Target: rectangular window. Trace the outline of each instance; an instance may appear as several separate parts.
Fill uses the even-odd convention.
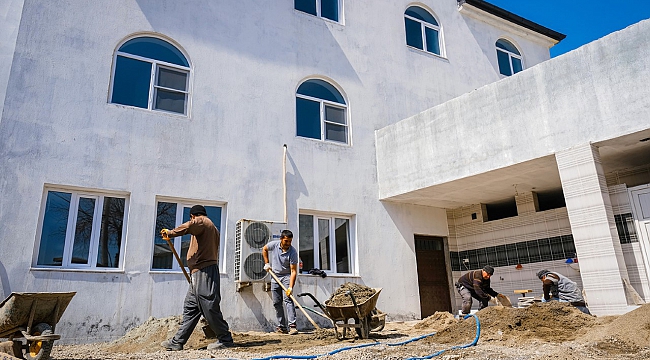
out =
[[[419,22],[406,18],[405,19],[405,23],[406,39],[407,45],[420,49],[424,49],[421,24]]]
[[[82,268],[120,268],[123,251],[126,220],[126,208],[128,204],[128,198],[121,196],[111,196],[93,192],[58,190],[49,190],[46,197],[39,234],[40,238],[36,266],[41,267]]]
[[[176,113],[185,114],[187,105],[189,72],[175,70],[158,66],[157,68],[156,81],[154,87],[154,109],[167,111]]]
[[[627,214],[614,215],[615,223],[616,225],[620,243],[623,244],[629,243],[638,242],[638,239],[634,225],[634,221],[633,217],[631,213],[625,213]]]
[[[303,270],[308,271],[315,268],[331,273],[348,274],[352,273],[353,266],[352,259],[353,239],[352,224],[351,219],[346,217],[311,214],[301,214],[299,216],[299,255],[303,263]]]
[[[304,12],[316,16],[326,18],[335,22],[339,22],[340,13],[339,9],[340,5],[339,0],[294,0],[294,8],[299,11]]]
[[[182,203],[162,201],[157,201],[157,212],[154,233],[154,245],[152,263],[152,270],[161,270],[182,271],[173,255],[167,241],[163,240],[160,232],[163,228],[172,229],[190,220],[190,209],[197,203]],[[187,267],[186,257],[190,242],[191,235],[187,234],[186,235],[172,238],[171,241],[175,249],[182,261],[184,266]],[[203,204],[206,210],[208,218],[212,221],[219,231],[221,231],[222,207]],[[223,236],[220,239],[220,249],[222,248],[223,240]],[[219,258],[221,259],[221,250]]]

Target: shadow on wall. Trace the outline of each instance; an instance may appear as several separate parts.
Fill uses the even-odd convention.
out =
[[[9,282],[8,275],[3,263],[0,260],[0,283],[2,287],[3,293],[3,299],[7,297],[11,294],[11,290]]]
[[[300,195],[310,196],[308,191],[301,175],[289,151],[287,151],[287,159],[292,170],[293,168],[293,173],[288,172],[287,168],[287,213],[298,213],[299,209],[298,208],[297,201]]]

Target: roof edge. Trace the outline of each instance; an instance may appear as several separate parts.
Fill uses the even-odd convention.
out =
[[[566,35],[553,30],[517,15],[495,5],[489,3],[483,0],[457,0],[459,6],[466,3],[486,12],[513,23],[546,36],[559,42],[564,39]]]

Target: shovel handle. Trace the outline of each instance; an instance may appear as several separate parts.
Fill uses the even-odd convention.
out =
[[[170,238],[165,235],[167,234],[163,234],[162,237],[168,244],[173,254],[176,259],[186,278],[189,284],[190,283],[191,285],[191,279],[186,270]]]
[[[308,314],[298,301],[294,298],[293,294],[289,295],[289,296],[292,300],[299,308],[302,312],[316,329],[320,329],[320,327]],[[286,293],[287,289],[284,285],[279,279],[273,271],[273,270],[269,269],[268,271],[271,275]]]

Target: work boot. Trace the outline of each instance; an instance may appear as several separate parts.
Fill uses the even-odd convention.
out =
[[[295,326],[291,326],[289,331],[289,335],[295,335],[299,333],[299,332]]]
[[[183,346],[181,345],[177,345],[172,343],[171,340],[166,340],[162,342],[161,343],[160,345],[169,351],[179,351],[183,349]]]
[[[217,341],[212,343],[207,346],[207,350],[216,350],[226,348],[230,348],[235,346],[234,342],[224,343],[220,341]]]
[[[275,331],[276,333],[281,334],[287,334],[288,332],[289,331],[285,328],[281,327],[277,327]]]

